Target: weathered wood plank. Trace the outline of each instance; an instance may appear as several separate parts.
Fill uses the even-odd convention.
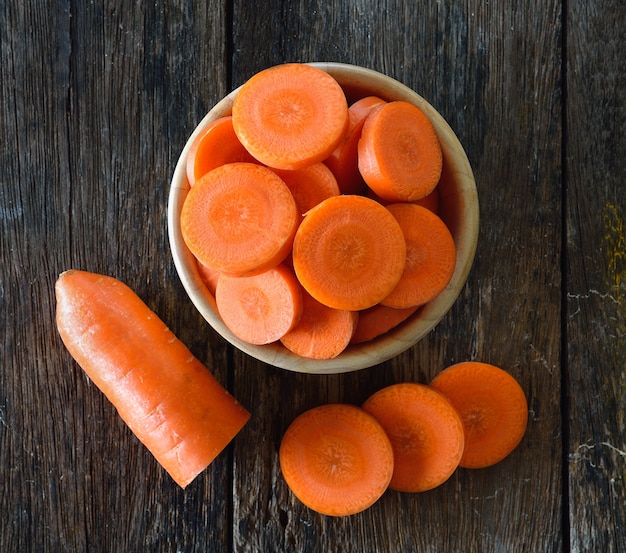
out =
[[[332,551],[394,550],[409,551],[495,551],[510,550],[557,551],[561,548],[560,290],[561,192],[560,2],[538,2],[519,8],[474,2],[442,2],[416,5],[387,1],[374,6],[363,2],[321,4],[316,2],[286,3],[271,0],[262,10],[251,10],[245,2],[235,2],[233,13],[233,86],[238,85],[261,68],[286,61],[336,61],[359,64],[384,72],[414,88],[443,113],[466,146],[477,176],[483,221],[476,265],[460,301],[428,339],[395,360],[358,373],[326,377],[290,374],[257,364],[242,356],[235,356],[235,391],[257,413],[247,430],[253,438],[235,446],[234,540],[235,550]],[[277,464],[278,443],[289,422],[304,409],[329,401],[360,402],[384,384],[405,380],[427,382],[448,363],[475,358],[502,365],[518,378],[529,395],[531,414],[528,435],[518,450],[502,464],[484,471],[459,471],[442,487],[421,495],[389,493],[364,513],[345,519],[322,517],[301,506],[286,489]]]
[[[203,113],[226,91],[226,9],[222,2],[172,2],[121,4],[114,2],[59,2],[3,2],[0,14],[2,32],[1,95],[2,209],[1,344],[3,363],[0,391],[0,512],[0,550],[5,551],[143,551],[171,551],[181,544],[186,551],[228,550],[230,541],[230,460],[227,453],[184,492],[178,489],[119,419],[113,409],[73,363],[55,333],[53,285],[58,273],[72,266],[107,273],[126,281],[226,383],[228,350],[221,343],[212,344],[196,330],[203,323],[187,299],[174,272],[167,240],[166,213],[168,186],[178,152]]]
[[[569,510],[571,551],[626,551],[626,512],[624,475],[626,422],[626,250],[626,76],[624,60],[626,45],[626,8],[622,2],[614,1],[591,3],[576,0],[568,3],[567,24],[567,170],[568,182],[566,191],[567,221],[567,353],[569,444]]]

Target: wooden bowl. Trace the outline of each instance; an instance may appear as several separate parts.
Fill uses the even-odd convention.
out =
[[[450,310],[466,281],[475,255],[479,224],[478,200],[473,172],[463,148],[453,131],[439,113],[417,93],[395,80],[377,72],[357,66],[337,63],[311,63],[334,77],[343,88],[350,102],[367,95],[375,95],[387,100],[403,100],[413,103],[423,110],[435,126],[443,149],[443,173],[439,184],[440,198],[440,215],[451,231],[457,248],[457,260],[454,274],[446,289],[436,298],[422,307],[404,323],[384,335],[369,342],[350,346],[336,358],[328,360],[313,360],[296,356],[279,343],[260,346],[250,345],[238,339],[226,327],[218,315],[214,298],[204,285],[199,273],[195,259],[184,243],[180,228],[180,214],[189,186],[186,175],[186,157],[191,144],[202,128],[215,119],[230,113],[238,89],[233,91],[213,107],[191,135],[180,156],[173,175],[168,205],[168,229],[171,248],[176,268],[185,290],[200,313],[217,333],[240,350],[261,361],[280,368],[299,372],[325,374],[354,371],[379,364],[409,349],[430,332]]]

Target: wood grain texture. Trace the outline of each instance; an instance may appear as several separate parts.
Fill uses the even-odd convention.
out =
[[[228,550],[230,530],[230,463],[227,455],[210,467],[208,478],[196,483],[195,495],[183,494],[172,484],[63,349],[54,328],[54,282],[59,273],[71,266],[118,276],[142,296],[224,383],[227,379],[225,351],[198,336],[199,317],[190,309],[178,309],[187,300],[173,271],[164,224],[168,183],[177,153],[202,114],[226,91],[224,5],[199,2],[123,5],[116,2],[58,2],[4,3],[1,11],[2,45],[2,303],[2,348],[3,364],[0,399],[2,453],[0,545],[1,551],[107,551],[172,550],[181,542],[188,551]]]
[[[379,552],[626,551],[624,494],[625,322],[624,219],[626,215],[625,9],[618,0],[508,3],[442,0],[426,3],[306,0],[265,2],[177,0],[125,3],[108,0],[2,2],[0,21],[0,350],[0,551],[94,551]],[[260,69],[283,61],[317,61],[355,63],[386,73],[417,91],[444,115],[465,147],[476,176],[481,208],[481,231],[475,264],[459,300],[439,326],[420,344],[393,360],[363,371],[329,376],[292,373],[259,363],[236,351],[208,328],[184,293],[170,257],[166,223],[168,185],[179,153],[194,127],[217,100]],[[360,403],[384,385],[407,380],[426,383],[447,365],[469,359],[491,362],[511,371],[526,391],[531,411],[527,436],[511,456],[489,470],[458,470],[444,486],[423,494],[388,492],[368,511],[341,520],[320,516],[303,507],[288,490],[280,473],[277,452],[283,432],[298,413],[325,402]],[[253,414],[251,420],[230,447],[184,493],[176,487],[63,349],[54,324],[54,280],[70,266],[110,274],[128,283]]]
[[[566,212],[567,230],[566,305],[568,401],[568,462],[570,541],[572,551],[594,550],[612,552],[626,552],[626,514],[624,473],[626,454],[626,232],[626,76],[623,53],[626,45],[626,7],[620,2],[590,3],[575,1],[569,3],[567,43],[567,169]]]

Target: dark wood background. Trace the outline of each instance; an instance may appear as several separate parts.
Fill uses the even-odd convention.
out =
[[[0,4],[0,211],[2,264],[0,270],[0,551],[363,552],[539,552],[626,551],[626,230],[626,5],[620,0],[529,0],[524,2],[356,0],[233,2],[189,0],[138,1],[6,0]],[[475,264],[461,296],[446,318],[424,341],[396,359],[367,370],[334,376],[301,375],[261,364],[236,351],[211,331],[187,298],[175,272],[167,239],[166,210],[169,182],[178,155],[194,127],[219,98],[262,68],[286,61],[336,61],[362,65],[390,75],[420,93],[444,115],[464,145],[475,172],[481,207],[481,228]],[[329,401],[361,402],[378,387],[403,380],[426,382],[446,366],[469,358],[494,363],[510,371],[526,390],[530,408],[528,432],[520,447],[502,463],[481,471],[458,470],[445,485],[424,494],[386,493],[376,505],[359,515],[337,519],[316,515],[294,499],[281,477],[276,454],[281,435],[293,418],[305,409]],[[185,491],[180,490],[132,435],[97,389],[90,384],[61,344],[54,323],[54,283],[59,272],[72,267],[110,274],[130,285],[252,413],[252,419],[227,450]]]

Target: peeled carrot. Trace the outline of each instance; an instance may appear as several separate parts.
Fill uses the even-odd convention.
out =
[[[324,515],[345,516],[358,513],[368,508],[383,495],[387,488],[393,471],[394,462],[392,449],[389,439],[381,426],[374,418],[358,407],[346,404],[326,404],[309,410],[298,416],[287,429],[282,439],[279,451],[280,466],[286,483],[297,498],[309,508]]]
[[[221,272],[237,276],[262,271],[283,261],[290,251],[296,228],[301,219],[292,195],[285,183],[270,169],[257,164],[240,162],[223,165],[204,175],[189,191],[181,211],[181,232],[187,247],[201,262]]]
[[[359,169],[366,183],[379,196],[389,201],[413,201],[427,196],[436,186],[440,178],[443,160],[441,146],[434,127],[426,115],[415,105],[402,101],[394,101],[379,106],[372,111],[365,121],[362,131],[358,149],[358,163]]]
[[[320,303],[307,293],[303,292],[303,304],[302,317],[295,327],[281,338],[282,344],[290,351],[302,357],[314,359],[331,359],[343,352],[350,342],[355,330],[358,319],[358,312],[334,309]]]
[[[362,343],[373,339],[384,334],[402,323],[418,310],[417,306],[401,309],[392,308],[379,303],[372,307],[365,310],[360,311],[356,328],[350,343]]]
[[[361,99],[352,104],[348,110],[349,117],[348,130],[340,143],[324,161],[336,177],[340,189],[343,194],[355,194],[363,192],[367,187],[358,167],[358,145],[365,119],[373,108],[384,103],[382,99],[372,96]]]
[[[369,198],[353,195],[342,195],[325,200],[306,214],[296,233],[292,254],[294,270],[305,290],[321,303],[330,307],[354,311],[368,308],[379,302],[390,293],[400,279],[406,262],[406,246],[404,236],[398,223],[387,209]]]
[[[330,197],[340,195],[340,190],[336,178],[327,166],[319,162],[301,169],[291,170],[283,170],[275,169],[274,171],[286,184],[293,196],[299,213],[303,215],[322,201]]]
[[[450,281],[455,269],[456,259],[456,249],[453,237],[445,224],[440,218],[425,207],[408,203],[397,203],[386,206],[397,220],[404,233],[406,241],[406,262],[403,275],[391,293],[382,300],[383,304],[396,308],[405,308],[422,305],[432,300],[442,292]]]
[[[528,419],[528,407],[524,392],[518,382],[508,373],[502,369],[486,363],[476,362],[463,362],[447,368],[434,378],[430,385],[447,397],[460,415],[463,422],[465,434],[465,450],[459,465],[465,468],[483,468],[499,462],[511,453],[521,441],[525,433]]]
[[[232,112],[234,129],[240,141],[255,158],[270,167],[282,169],[296,169],[321,161],[329,155],[339,142],[346,130],[348,119],[348,106],[343,90],[331,75],[313,66],[297,63],[289,63],[272,67],[259,72],[241,86],[234,101]]]
[[[255,160],[239,141],[234,131],[231,116],[224,116],[208,124],[195,139],[190,148],[187,157],[186,171],[189,185],[193,186],[198,179],[211,170],[226,163],[239,162],[255,162]]]
[[[391,385],[376,392],[365,401],[362,408],[378,420],[390,438],[394,454],[394,468],[389,487],[395,490],[409,492],[421,492],[435,488],[447,480],[458,467],[464,449],[464,436],[462,422],[454,408],[444,396],[432,388],[418,383],[402,383]]]
[[[120,416],[180,487],[185,488],[224,449],[247,422],[250,415],[221,385],[130,288],[114,278],[71,269],[60,275],[55,287],[57,303],[56,321],[60,335],[66,347],[91,380],[115,406]]]
[[[216,301],[218,312],[224,323],[235,336],[251,344],[259,345],[266,344],[279,340],[297,324],[302,314],[302,295],[300,285],[290,269],[283,264],[255,275],[246,277],[219,276],[216,291]]]

